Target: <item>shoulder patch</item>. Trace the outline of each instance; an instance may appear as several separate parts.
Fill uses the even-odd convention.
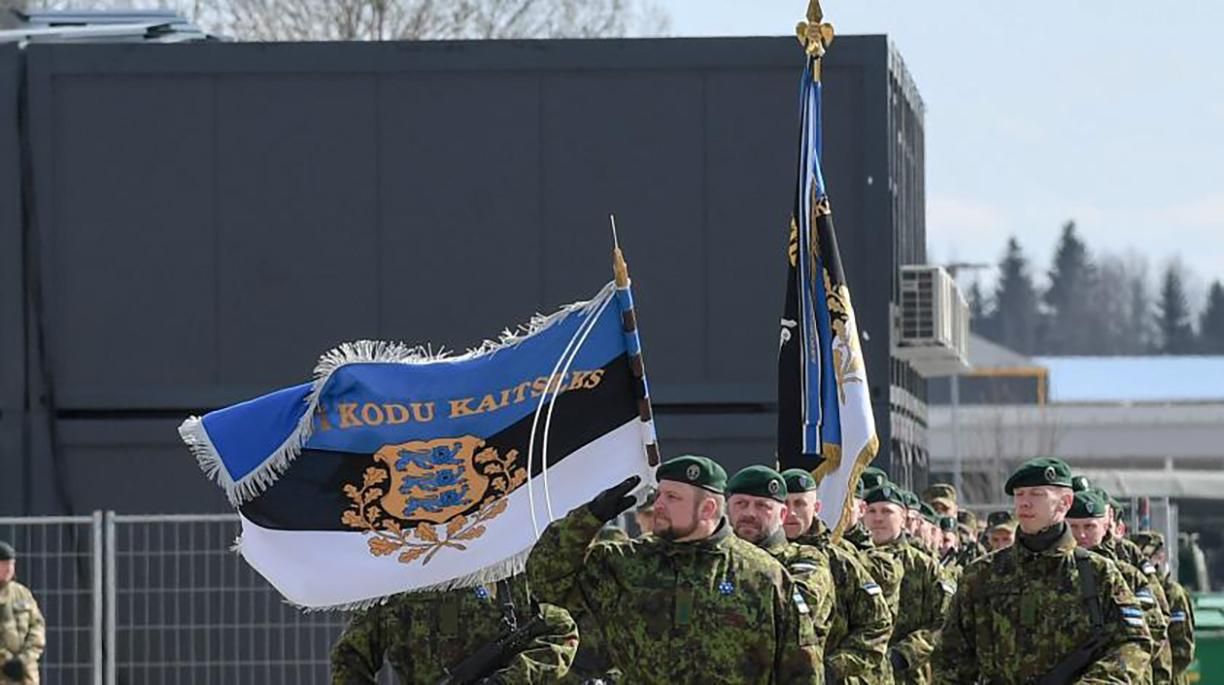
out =
[[[1152,591],[1148,588],[1142,588],[1134,594],[1141,604],[1150,605],[1155,605],[1156,601]]]
[[[862,589],[869,595],[878,595],[882,593],[882,590],[878,584],[874,582],[869,582],[862,585]]]
[[[809,607],[801,594],[797,591],[793,593],[793,600],[799,613],[805,615],[810,613]]]
[[[1170,622],[1185,622],[1187,619],[1187,614],[1183,611],[1172,611],[1170,618]]]
[[[810,573],[818,570],[819,566],[813,563],[805,561],[797,561],[791,563],[787,568],[794,574],[798,574],[798,575]]]
[[[1156,570],[1153,564],[1149,561],[1145,561],[1142,565],[1141,569],[1144,573],[1148,575],[1152,575],[1156,574]]]
[[[957,584],[954,582],[948,580],[944,580],[939,583],[941,587],[947,594],[954,595],[957,589]]]

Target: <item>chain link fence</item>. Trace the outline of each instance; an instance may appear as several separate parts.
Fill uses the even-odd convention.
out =
[[[47,623],[47,647],[40,664],[42,685],[102,685],[103,663],[102,599],[103,583],[103,562],[102,515],[99,511],[92,516],[56,517],[0,517],[0,539],[8,542],[18,549],[17,572],[18,581],[32,589]]]
[[[0,540],[10,541],[18,550],[18,579],[32,589],[47,620],[47,648],[40,665],[43,685],[182,685],[200,683],[287,685],[329,684],[329,653],[350,615],[340,612],[304,612],[290,605],[231,548],[241,529],[237,515],[119,515],[97,512],[93,516],[0,518]],[[384,667],[381,682],[391,684],[394,675]]]

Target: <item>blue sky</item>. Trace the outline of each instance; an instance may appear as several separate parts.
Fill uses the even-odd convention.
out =
[[[1219,42],[1219,28],[1224,25],[1224,1],[1187,0],[1171,3],[1124,0],[1031,0],[1020,5],[979,0],[824,0],[824,12],[840,34],[888,34],[899,49],[926,102],[928,249],[932,261],[965,260],[996,262],[1008,235],[1016,234],[1043,273],[1063,221],[1073,217],[1092,248],[1120,251],[1145,248],[1156,269],[1177,253],[1198,278],[1190,286],[1199,293],[1212,278],[1224,278],[1224,51]],[[806,0],[656,0],[671,15],[671,34],[679,36],[788,35],[806,7]]]

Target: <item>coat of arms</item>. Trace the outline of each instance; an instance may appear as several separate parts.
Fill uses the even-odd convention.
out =
[[[365,468],[361,486],[346,484],[343,489],[351,504],[342,517],[342,522],[369,535],[370,553],[375,556],[387,556],[397,553],[399,562],[411,563],[423,557],[422,563],[428,563],[438,551],[448,547],[464,551],[465,544],[485,534],[485,523],[504,512],[507,505],[505,496],[527,481],[526,469],[517,463],[518,450],[510,450],[504,455],[478,437],[464,436],[385,445],[374,454],[376,465]]]

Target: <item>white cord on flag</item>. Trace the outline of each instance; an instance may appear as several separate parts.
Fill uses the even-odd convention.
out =
[[[563,364],[568,369],[587,336],[616,292],[610,289],[604,300],[590,318],[582,322],[559,357],[550,374],[548,383],[541,397],[534,414],[529,443],[527,465],[528,483],[527,481],[529,503],[534,534],[538,540],[541,533],[536,516],[533,480],[531,476],[539,420],[544,404],[548,399],[549,392],[553,391],[553,402],[560,395],[561,379],[556,377]],[[546,434],[542,457],[544,463],[543,474],[543,485],[550,521],[553,519],[548,481],[546,448],[547,438]],[[557,390],[553,390],[553,378],[557,378]],[[546,422],[546,432],[548,429],[548,422]]]

